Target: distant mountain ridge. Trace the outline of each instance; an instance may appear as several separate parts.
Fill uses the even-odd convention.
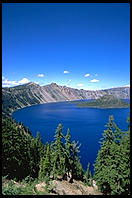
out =
[[[113,95],[121,99],[129,99],[130,97],[130,88],[128,87],[120,87],[108,89],[100,90],[93,91],[91,90],[76,89],[64,86],[58,85],[56,83],[52,83],[44,86],[41,86],[33,82],[9,88],[2,88],[2,109],[4,113],[10,113],[15,110],[23,107],[30,106],[36,104],[41,104],[50,102],[69,101],[85,99],[96,99],[107,94]]]

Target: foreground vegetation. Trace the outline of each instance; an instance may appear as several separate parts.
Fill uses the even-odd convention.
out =
[[[114,120],[113,116],[109,116],[109,121],[107,125],[107,130],[104,130],[103,137],[101,140],[101,148],[98,152],[98,154],[95,165],[95,173],[94,177],[100,190],[105,194],[116,195],[128,195],[130,192],[130,128],[128,125],[128,131],[124,132],[120,129],[118,127],[114,121]],[[129,123],[129,118],[128,121]]]
[[[38,184],[39,180],[37,179],[32,180],[28,177],[27,177],[21,181],[17,182],[14,180],[16,179],[12,180],[8,180],[6,176],[3,176],[2,179],[2,194],[5,195],[47,195],[49,194],[47,189],[46,187],[42,193],[42,191],[38,191],[36,188],[36,184]]]
[[[7,186],[4,184],[2,190],[4,195],[9,194],[7,195],[19,194],[17,195],[26,194],[38,194],[41,192],[37,192],[35,188],[35,184],[39,181],[45,181],[48,187],[49,185],[49,181],[55,179],[60,178],[63,180],[68,180],[71,184],[74,180],[78,180],[83,182],[87,185],[92,185],[91,181],[94,179],[96,181],[100,191],[105,195],[109,194],[120,195],[124,194],[126,195],[130,194],[130,129],[128,125],[128,131],[125,132],[118,128],[114,120],[113,116],[110,116],[109,121],[107,125],[107,129],[104,131],[100,149],[94,166],[95,168],[95,173],[93,179],[90,170],[90,164],[89,164],[86,172],[84,171],[80,162],[79,152],[80,146],[77,141],[71,141],[70,131],[68,128],[66,136],[63,135],[63,128],[62,124],[59,124],[55,132],[54,141],[50,143],[48,142],[44,145],[40,136],[39,131],[36,138],[32,136],[30,130],[21,123],[16,123],[11,117],[3,116],[2,119],[2,168],[3,184],[7,181],[10,181]],[[25,182],[25,186],[23,185],[17,187],[12,183],[11,179],[17,182]],[[43,192],[46,193],[53,189],[48,188],[48,191]]]

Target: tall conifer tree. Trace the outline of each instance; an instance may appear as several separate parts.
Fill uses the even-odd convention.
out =
[[[95,165],[95,173],[94,177],[100,190],[105,194],[112,194],[116,195],[123,194],[127,194],[129,193],[129,189],[130,179],[129,181],[130,173],[130,162],[129,164],[130,157],[129,136],[125,131],[125,133],[117,127],[117,126],[114,122],[113,116],[110,116],[109,121],[107,125],[108,129],[104,131],[102,144],[101,149],[99,150]]]
[[[55,148],[54,154],[54,158],[53,167],[57,169],[57,171],[54,171],[58,173],[56,174],[63,176],[65,173],[65,159],[64,152],[64,148],[62,140],[63,136],[64,138],[63,133],[63,131],[62,133],[63,128],[62,124],[59,124],[56,131],[55,135],[54,150]]]
[[[65,165],[67,174],[69,175],[69,174],[71,170],[71,144],[70,137],[71,139],[70,132],[69,128],[68,127],[67,134],[65,137]]]
[[[88,185],[91,185],[92,173],[91,175],[90,167],[90,163],[88,163],[87,168],[85,175],[85,180]]]
[[[79,145],[78,146],[78,142],[72,141],[71,146],[71,169],[72,177],[71,181],[72,183],[73,179],[81,179],[83,178],[83,174],[84,174],[82,166],[80,162],[80,158],[78,154],[80,152],[79,148],[80,149],[81,144]]]
[[[41,160],[40,166],[39,177],[40,179],[44,178],[48,176],[50,176],[51,167],[50,164],[50,147],[49,143],[47,143],[47,147],[45,159],[44,156]]]

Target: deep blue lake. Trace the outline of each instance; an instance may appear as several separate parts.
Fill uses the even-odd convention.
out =
[[[105,126],[107,123],[110,115],[114,116],[116,124],[123,130],[128,130],[128,124],[126,121],[130,113],[130,108],[114,108],[110,109],[88,108],[78,108],[75,103],[63,102],[58,102],[56,103],[49,103],[45,104],[35,105],[18,110],[13,113],[12,116],[16,121],[23,122],[25,126],[29,127],[31,131],[33,136],[36,136],[37,131],[40,131],[44,144],[48,141],[50,142],[54,139],[55,131],[59,123],[62,123],[64,127],[63,133],[66,135],[68,127],[70,130],[71,140],[79,141],[81,143],[80,152],[79,154],[81,158],[81,162],[85,170],[86,170],[88,162],[92,163],[91,164],[91,170],[93,173],[93,168],[92,164],[95,162],[100,145],[99,142],[103,132],[106,128]]]

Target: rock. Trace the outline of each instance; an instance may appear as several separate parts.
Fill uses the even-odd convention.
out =
[[[96,185],[96,181],[94,180],[93,179],[92,184],[93,188],[97,190],[98,190],[98,186]]]
[[[120,87],[103,90],[98,90],[94,91],[90,90],[81,90],[68,87],[64,86],[58,85],[55,83],[43,86],[36,85],[38,84],[31,82],[29,83],[9,88],[2,88],[2,96],[3,106],[2,108],[4,113],[7,108],[10,114],[14,111],[14,110],[35,104],[41,104],[49,102],[64,101],[70,101],[84,99],[96,99],[107,94],[111,94],[119,98],[124,99],[130,98],[130,87]]]
[[[46,185],[46,183],[44,182],[41,183],[36,185],[35,188],[36,186],[37,191],[43,191],[44,192],[45,191],[44,188]]]
[[[76,192],[74,190],[71,184],[68,183],[70,182],[64,181],[58,181],[54,180],[51,182],[52,188],[53,186],[53,191],[57,193],[55,194],[62,195],[73,195],[77,193],[77,189]],[[78,194],[82,194],[81,193],[78,189]]]
[[[50,179],[54,179],[54,176],[52,175],[50,175]]]
[[[59,175],[57,176],[57,180],[62,181],[63,177]]]
[[[101,195],[101,193],[96,191],[93,187],[87,186],[85,186],[83,182],[79,181],[73,180],[73,183],[72,184],[67,181],[61,180],[63,181],[52,180],[54,181],[50,181],[50,185],[52,186],[53,192],[59,195],[99,195],[97,194]]]

